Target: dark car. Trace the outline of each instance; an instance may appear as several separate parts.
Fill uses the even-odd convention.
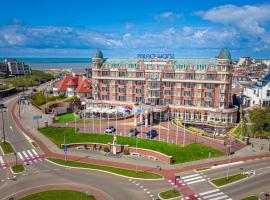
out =
[[[112,126],[109,126],[105,131],[105,133],[113,133],[117,130]]]
[[[138,132],[139,133],[136,128],[132,128],[131,130],[130,128],[129,135],[130,137],[134,137],[137,136]]]
[[[156,130],[151,130],[146,133],[146,138],[151,139],[155,138],[158,134]]]
[[[7,108],[4,104],[0,104],[0,109],[3,109]]]

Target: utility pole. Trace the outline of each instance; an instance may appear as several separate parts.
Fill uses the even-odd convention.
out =
[[[183,143],[183,147],[185,147],[185,143],[186,133],[186,124],[184,119],[184,130]]]
[[[229,164],[228,162],[227,175],[227,179],[229,179],[229,175],[231,160],[231,155],[230,157],[231,153],[231,145],[226,146],[229,148],[228,156]]]
[[[4,115],[3,113],[7,111],[3,109],[1,109],[2,117],[2,128],[3,136],[4,144],[6,140],[4,139],[6,139],[5,134],[5,128]]]

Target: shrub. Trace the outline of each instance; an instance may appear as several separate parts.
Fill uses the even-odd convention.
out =
[[[34,104],[38,106],[42,105],[46,103],[46,99],[44,95],[40,92],[32,94],[31,99],[33,104]]]
[[[123,152],[125,156],[126,155],[129,155],[130,154],[128,150],[126,149],[125,148]]]
[[[110,149],[108,147],[104,147],[103,150],[105,152],[110,152]]]

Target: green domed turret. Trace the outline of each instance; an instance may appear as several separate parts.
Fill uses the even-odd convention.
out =
[[[103,53],[99,50],[101,49],[97,49],[93,55],[92,59],[93,58],[96,58],[103,59]]]
[[[218,59],[224,59],[231,60],[231,55],[228,49],[226,48],[225,48],[221,50],[218,56]]]

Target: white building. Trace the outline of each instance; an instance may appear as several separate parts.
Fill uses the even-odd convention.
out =
[[[2,61],[0,64],[0,71],[1,71],[8,74],[9,75],[30,75],[31,73],[31,68],[23,62],[19,62],[15,59],[5,59],[3,63]]]
[[[244,106],[250,107],[257,106],[270,106],[270,73],[269,73],[265,75],[263,79],[259,80],[255,83],[242,85],[243,87],[243,93],[242,98],[243,102],[242,102]]]

